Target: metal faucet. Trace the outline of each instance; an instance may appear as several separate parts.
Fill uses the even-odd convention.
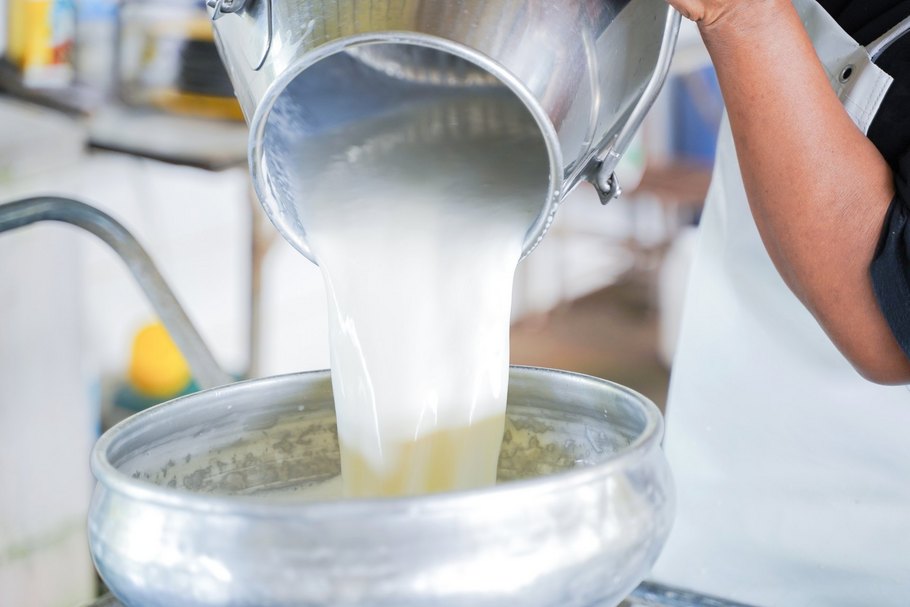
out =
[[[76,200],[53,196],[43,196],[25,199],[0,205],[0,233],[19,228],[41,221],[55,221],[70,224],[92,233],[112,248],[125,263],[186,359],[199,386],[204,389],[225,385],[235,381],[222,370],[150,257],[132,234],[112,217],[96,208]]]

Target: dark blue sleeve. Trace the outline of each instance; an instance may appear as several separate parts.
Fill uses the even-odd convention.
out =
[[[898,342],[905,353],[910,357],[910,151],[903,156],[895,173],[895,178],[897,194],[889,209],[878,246],[870,269],[874,290],[880,307]]]

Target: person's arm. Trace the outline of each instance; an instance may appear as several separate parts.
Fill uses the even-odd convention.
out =
[[[863,376],[880,384],[910,383],[910,362],[899,346],[876,302],[869,270],[887,211],[895,195],[892,170],[873,144],[856,127],[835,94],[791,0],[669,0],[681,13],[697,22],[716,69],[730,120],[749,204],[766,249],[786,283],[813,314],[838,348]]]

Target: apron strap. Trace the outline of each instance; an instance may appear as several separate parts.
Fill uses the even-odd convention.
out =
[[[873,62],[874,62],[894,43],[910,30],[910,16],[908,16],[879,38],[866,47],[866,50]]]

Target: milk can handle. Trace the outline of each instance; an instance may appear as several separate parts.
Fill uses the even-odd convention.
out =
[[[669,6],[661,44],[655,69],[638,102],[630,115],[628,120],[618,134],[606,142],[594,155],[591,168],[587,170],[588,178],[598,192],[602,203],[606,204],[620,195],[622,191],[614,172],[619,161],[630,145],[632,140],[658,96],[668,75],[679,32],[681,17],[680,13]]]

